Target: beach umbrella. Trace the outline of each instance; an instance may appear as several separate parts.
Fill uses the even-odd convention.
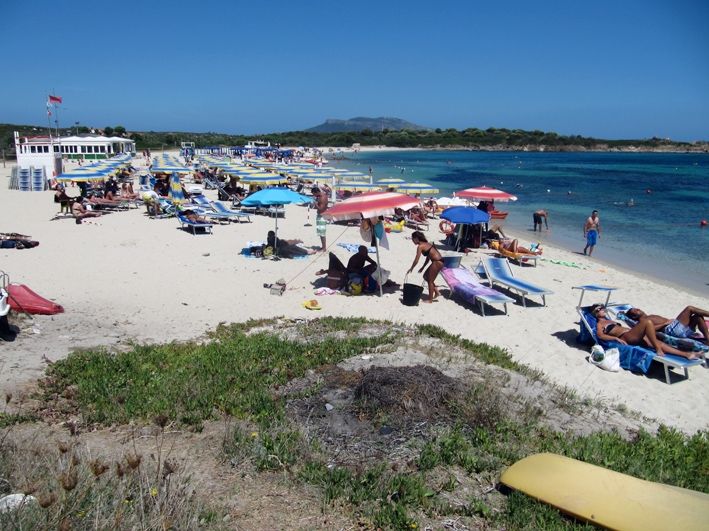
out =
[[[351,191],[355,192],[357,191],[366,192],[377,191],[381,190],[382,186],[375,184],[371,184],[367,182],[348,182],[336,185],[337,189],[345,191]]]
[[[490,214],[488,213],[473,207],[463,206],[454,206],[444,210],[441,214],[441,218],[456,224],[473,224],[488,223],[490,219]]]
[[[480,235],[482,240],[482,223],[488,223],[490,219],[490,214],[474,207],[464,206],[454,206],[444,210],[441,214],[441,218],[449,221],[452,223],[464,225],[471,225],[480,224]],[[458,231],[455,247],[457,249],[463,233],[462,229]]]
[[[338,203],[324,212],[322,216],[335,221],[369,218],[393,214],[396,208],[409,209],[419,204],[419,200],[413,197],[393,192],[371,192],[355,196]],[[375,237],[375,245],[380,297],[383,295],[381,282],[379,246]]]
[[[173,172],[170,181],[170,185],[169,196],[174,205],[178,205],[184,202],[185,198],[184,194],[182,190],[182,185],[178,173]]]
[[[406,183],[400,184],[396,186],[396,190],[401,193],[416,194],[421,195],[419,194],[429,195],[436,194],[440,191],[438,189],[426,183],[420,183]]]
[[[65,181],[84,182],[96,180],[103,180],[109,175],[105,170],[93,169],[95,170],[86,170],[63,173],[56,177],[56,181]]]
[[[468,206],[469,202],[468,200],[463,198],[457,197],[441,197],[436,200],[439,206],[449,207],[447,206]]]
[[[385,185],[393,185],[394,189],[398,184],[405,183],[405,180],[397,178],[385,178],[377,181],[378,184]]]
[[[504,202],[509,201],[516,201],[518,197],[503,191],[485,186],[480,187],[466,189],[454,194],[458,197],[475,200],[496,201]]]
[[[288,181],[287,179],[277,174],[265,172],[259,172],[257,173],[240,173],[238,174],[242,183],[248,184],[269,185],[280,184]]]
[[[240,202],[242,206],[250,207],[267,206],[280,206],[288,204],[303,204],[312,202],[312,198],[295,192],[287,188],[268,188],[254,193],[250,195]],[[278,214],[275,217],[275,229],[276,243],[277,245],[278,225]],[[274,248],[274,254],[278,250]]]

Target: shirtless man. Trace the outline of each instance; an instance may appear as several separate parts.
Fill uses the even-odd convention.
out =
[[[349,259],[347,266],[347,272],[350,274],[355,274],[360,275],[364,273],[366,275],[371,275],[377,270],[377,264],[368,254],[368,250],[366,246],[362,245],[358,247],[358,252]],[[364,265],[368,263],[370,265]]]
[[[648,315],[642,310],[638,308],[631,308],[624,313],[633,321],[638,321],[644,317],[651,321],[655,327],[656,331],[661,331],[671,336],[681,338],[691,338],[697,329],[701,332],[704,337],[704,342],[709,344],[709,331],[706,323],[705,318],[709,317],[709,311],[691,306],[686,306],[675,319],[670,319],[657,315]]]
[[[317,212],[316,219],[316,232],[321,240],[321,251],[325,253],[326,247],[326,234],[327,222],[322,215],[328,208],[328,199],[326,194],[315,186],[312,191],[315,201],[315,207]]]
[[[591,256],[594,248],[600,236],[601,229],[600,226],[600,220],[597,210],[593,210],[591,216],[585,221],[583,232],[586,239],[586,245],[583,251],[584,255]]]
[[[549,229],[548,224],[548,213],[545,209],[541,209],[534,212],[533,214],[534,232],[536,232],[538,224],[540,233],[542,230],[542,219],[547,230]]]

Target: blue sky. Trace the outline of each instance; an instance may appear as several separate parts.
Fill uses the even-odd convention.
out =
[[[248,134],[305,129],[330,118],[395,116],[429,127],[497,127],[536,129],[609,138],[669,137],[681,140],[709,139],[709,1],[485,1],[328,2],[182,1],[3,1],[0,38],[3,53],[3,80],[0,84],[0,122],[45,124],[45,100],[51,90],[65,100],[59,112],[60,126],[80,122],[95,127],[120,124],[131,130],[215,131]]]

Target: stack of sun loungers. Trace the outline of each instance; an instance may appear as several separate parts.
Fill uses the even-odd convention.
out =
[[[31,177],[29,169],[20,169],[18,176],[18,187],[20,191],[31,191]]]
[[[43,167],[39,168],[34,168],[32,172],[32,191],[44,191],[46,187],[45,171]]]
[[[616,288],[593,285],[585,285],[572,288],[581,290],[581,295],[577,309],[580,319],[580,331],[578,341],[582,343],[591,344],[595,343],[605,348],[618,348],[620,355],[620,363],[622,368],[634,372],[646,373],[653,361],[663,364],[666,384],[671,384],[670,369],[683,369],[685,379],[689,378],[688,368],[702,365],[702,359],[691,360],[683,357],[670,354],[658,357],[655,351],[641,346],[629,345],[624,345],[618,342],[601,340],[596,333],[597,320],[591,313],[591,306],[581,306],[585,292],[603,292],[607,293],[605,305],[611,315],[617,315],[623,308],[627,308],[631,306],[619,304],[609,304],[610,295]]]

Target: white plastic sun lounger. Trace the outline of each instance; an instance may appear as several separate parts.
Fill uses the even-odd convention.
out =
[[[533,295],[537,295],[541,296],[543,305],[546,306],[546,295],[554,293],[546,288],[540,287],[534,284],[515,278],[506,258],[482,257],[482,263],[491,288],[497,284],[519,294],[522,300],[522,304],[526,309],[526,297]]]

